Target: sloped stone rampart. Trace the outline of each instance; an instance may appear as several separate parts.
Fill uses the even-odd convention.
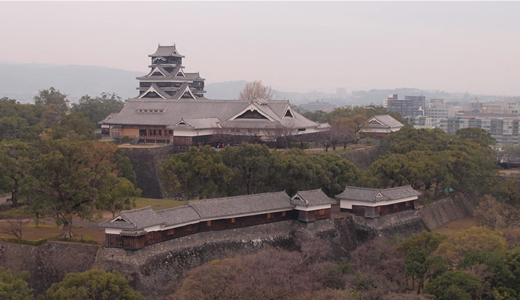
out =
[[[49,242],[39,246],[24,245],[22,244],[0,243],[0,266],[10,269],[15,272],[28,271],[31,276],[29,282],[36,294],[43,293],[53,283],[61,281],[67,273],[74,272],[81,272],[89,270],[93,268],[98,257],[98,252],[102,250],[100,246],[75,243],[53,242]]]
[[[174,149],[173,146],[164,146],[166,147],[154,148],[127,148],[123,149],[125,153],[129,158],[136,176],[137,185],[142,191],[142,197],[149,198],[156,198],[158,199],[163,198],[164,194],[160,179],[161,175],[161,166],[164,160],[166,160],[170,155],[174,153]]]
[[[473,216],[474,203],[468,197],[461,194],[446,198],[442,199],[430,204],[422,207],[419,213],[424,222],[429,230],[433,230],[442,226],[448,222]]]
[[[343,154],[342,153],[342,157],[350,161],[358,168],[364,170],[369,168],[371,164],[375,162],[384,152],[384,148],[379,146],[375,146],[363,149],[359,149],[354,151],[350,151]]]

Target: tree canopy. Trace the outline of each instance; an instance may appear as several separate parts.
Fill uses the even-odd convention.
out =
[[[95,97],[93,98],[87,95],[83,96],[78,102],[72,105],[71,111],[81,113],[85,116],[90,123],[96,124],[101,121],[105,118],[111,113],[115,113],[120,112],[124,105],[124,101],[120,97],[115,94],[102,93],[101,96]]]
[[[142,295],[131,288],[123,275],[116,271],[112,272],[107,272],[94,269],[80,273],[68,273],[62,281],[54,284],[44,294],[40,296],[40,300],[63,300],[67,299],[84,300],[91,300],[95,299],[104,300],[141,300],[145,298]]]
[[[286,151],[270,151],[266,146],[245,144],[235,147],[227,147],[220,152],[207,146],[200,148],[193,147],[186,153],[181,153],[170,156],[164,163],[162,167],[162,180],[171,195],[182,195],[188,199],[238,195],[286,190],[290,194],[300,190],[304,190],[321,188],[331,196],[337,194],[343,190],[347,184],[354,184],[360,172],[351,162],[335,154],[319,155],[310,155],[299,149],[293,149]]]
[[[34,299],[33,297],[32,290],[26,280],[30,277],[29,272],[22,272],[15,275],[11,270],[0,267],[0,299],[7,300],[30,300]]]
[[[113,178],[122,176],[124,166],[118,166],[117,153],[118,149],[115,145],[86,141],[56,140],[41,141],[38,150],[38,155],[31,162],[28,176],[24,178],[23,187],[24,195],[33,203],[32,207],[38,214],[55,216],[58,224],[63,224],[63,236],[69,237],[73,235],[72,228],[72,217],[91,218],[95,203],[103,198],[117,197],[113,195],[108,195],[107,192],[122,193],[116,188],[109,189],[105,186],[114,184]],[[128,183],[125,187],[129,189],[130,194],[138,194]]]

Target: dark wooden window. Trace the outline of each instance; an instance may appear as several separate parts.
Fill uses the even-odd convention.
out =
[[[231,223],[235,223],[235,218],[232,218],[231,221]]]
[[[282,216],[285,217],[286,216],[286,212],[284,212],[286,211],[282,212]]]

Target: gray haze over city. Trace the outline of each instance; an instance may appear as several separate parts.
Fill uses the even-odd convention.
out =
[[[199,72],[209,83],[236,80],[260,80],[278,90],[297,92],[308,92],[313,90],[332,91],[341,86],[348,90],[363,89],[387,89],[403,87],[501,95],[520,95],[520,89],[520,2],[428,2],[186,2],[37,2],[1,2],[0,35],[0,62],[33,62],[66,65],[96,65],[148,73],[149,55],[154,52],[158,43],[162,45],[176,44],[181,54],[186,56],[184,65],[189,72]]]

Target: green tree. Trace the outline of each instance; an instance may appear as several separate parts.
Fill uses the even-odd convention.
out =
[[[103,210],[107,210],[111,212],[113,218],[119,212],[124,209],[130,209],[136,206],[136,198],[141,196],[142,190],[135,188],[134,184],[124,177],[117,177],[116,173],[110,173],[104,178],[104,182],[99,193],[99,201],[96,203],[98,208]]]
[[[388,149],[385,155],[371,167],[371,173],[380,177],[382,186],[392,185],[396,186],[408,183],[426,190],[433,189],[435,195],[446,189],[451,189],[461,192],[477,193],[487,191],[496,183],[497,167],[491,149],[483,147],[476,147],[473,142],[461,139],[456,136],[448,134],[439,129],[415,129],[410,126],[405,126],[399,131],[386,138],[383,143],[383,148]]]
[[[95,136],[94,137],[95,124],[90,122],[80,113],[72,113],[67,115],[57,124],[52,127],[52,133],[54,139],[65,139],[82,140],[93,140]]]
[[[504,179],[499,182],[495,185],[491,191],[491,193],[501,201],[514,206],[520,207],[520,180],[516,179]]]
[[[332,197],[342,192],[347,185],[354,185],[359,177],[360,173],[356,166],[351,162],[335,154],[325,154],[317,156],[311,156],[308,158],[316,163],[314,164],[320,165],[324,168],[326,179],[321,183],[319,187],[323,188],[324,192],[328,195]]]
[[[22,183],[24,179],[28,174],[31,160],[35,157],[35,152],[33,147],[26,143],[18,141],[14,141],[7,143],[0,143],[0,193],[10,192],[11,196],[12,204],[14,207],[18,206],[19,200],[19,193],[22,187]]]
[[[38,149],[39,154],[31,163],[30,175],[25,178],[23,188],[27,197],[32,199],[35,212],[42,214],[49,214],[55,217],[59,225],[63,225],[62,236],[69,237],[73,236],[72,223],[74,216],[84,219],[92,216],[94,205],[101,197],[100,192],[104,190],[104,185],[113,183],[109,179],[112,174],[121,175],[115,156],[117,146],[109,144],[86,141],[54,140],[42,141]]]
[[[483,129],[474,127],[469,127],[471,128],[466,128],[460,129],[455,133],[458,137],[462,139],[466,139],[478,144],[484,147],[488,147],[492,145],[496,144],[496,140],[493,138],[489,132]]]
[[[448,271],[429,282],[426,286],[426,293],[434,295],[440,300],[463,300],[467,299],[469,300],[478,298],[478,292],[482,289],[482,284],[479,277],[469,272],[457,271]]]
[[[495,231],[482,227],[472,227],[472,228],[455,233],[446,240],[440,244],[435,254],[441,255],[449,260],[454,264],[460,259],[470,252],[475,250],[494,252],[505,252],[507,249],[507,243],[501,231]]]
[[[0,101],[0,140],[7,140],[20,139],[26,141],[33,141],[39,139],[39,135],[42,131],[42,127],[38,125],[41,119],[43,107],[29,104],[21,104],[12,99],[2,98]]]
[[[81,113],[87,118],[90,123],[96,124],[106,118],[109,114],[114,113],[120,112],[124,105],[124,101],[120,97],[115,94],[102,93],[100,96],[93,98],[87,95],[83,96],[78,102],[72,105],[71,111]]]
[[[324,165],[319,163],[309,155],[300,149],[290,149],[292,150],[273,153],[274,157],[274,162],[269,171],[270,181],[273,187],[273,190],[285,190],[290,194],[296,193],[296,191],[301,190],[317,189],[330,182]]]
[[[131,288],[123,275],[116,271],[112,272],[105,272],[101,270],[93,270],[95,269],[79,273],[68,273],[61,282],[55,283],[38,299],[43,300],[63,300],[67,299],[84,300],[140,300],[145,298],[142,295]]]
[[[195,197],[204,198],[210,198],[225,195],[227,186],[234,176],[233,171],[223,163],[222,157],[220,153],[208,146],[200,148],[193,147],[186,153],[182,153],[171,155],[164,163],[162,168],[163,180],[172,195],[181,192],[180,187],[185,186],[188,193],[186,197],[190,199]],[[167,182],[171,180],[171,183]]]
[[[69,101],[65,98],[68,96],[64,94],[52,87],[49,89],[39,91],[38,95],[34,96],[35,105],[44,107],[41,122],[44,127],[49,128],[56,124],[65,116],[69,109],[68,106]]]
[[[9,300],[25,300],[34,299],[32,292],[32,290],[27,282],[30,276],[28,272],[22,272],[17,274],[13,274],[11,270],[0,267],[0,299]]]
[[[424,284],[428,281],[447,271],[448,263],[439,256],[433,254],[444,240],[446,240],[446,237],[440,234],[423,231],[419,234],[413,235],[409,238],[405,240],[400,244],[398,249],[405,254],[405,269],[406,275],[411,277],[413,284],[417,283],[417,293],[419,294],[424,288]]]
[[[268,177],[268,170],[271,163],[271,156],[268,148],[264,145],[241,144],[240,146],[234,147],[225,147],[220,153],[223,159],[223,163],[228,167],[232,169],[234,175],[232,180],[229,185],[232,189],[228,193],[228,195],[239,194],[251,194],[266,190],[265,187],[270,185],[267,181]]]

